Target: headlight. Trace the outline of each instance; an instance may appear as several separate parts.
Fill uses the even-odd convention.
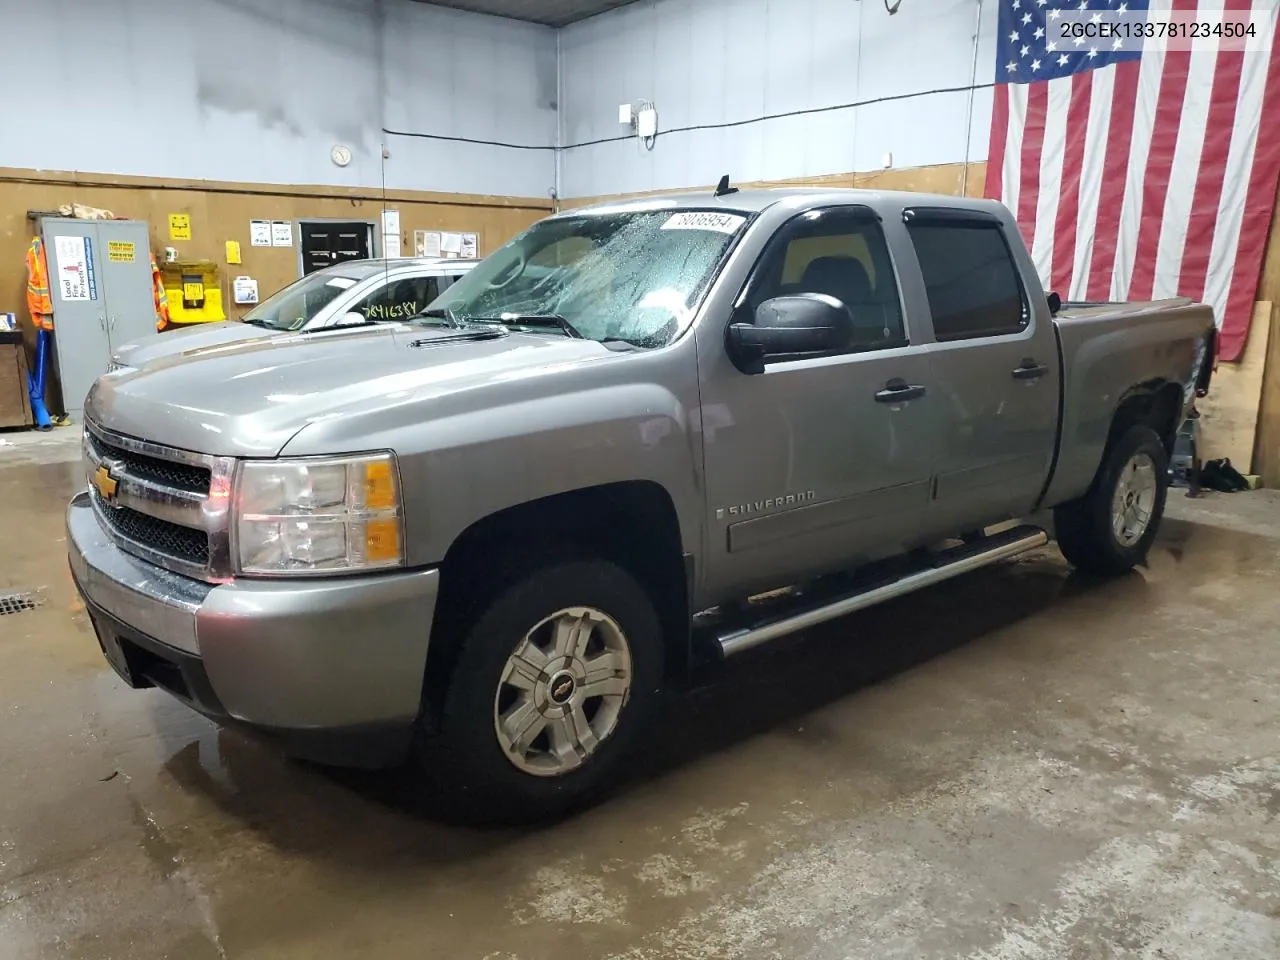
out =
[[[404,564],[401,503],[395,457],[387,453],[337,458],[242,462],[237,480],[234,524],[237,571],[244,574],[289,575],[314,575],[396,567]]]

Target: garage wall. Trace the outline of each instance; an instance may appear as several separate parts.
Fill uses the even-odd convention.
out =
[[[738,181],[769,181],[884,168],[884,154],[891,151],[893,167],[913,167],[985,159],[991,108],[990,67],[994,54],[996,19],[994,0],[984,0],[972,118],[968,124],[978,0],[932,0],[906,3],[891,17],[881,0],[646,0],[564,28],[560,36],[563,102],[561,114],[562,195],[568,198],[636,192],[714,182],[725,172]],[[617,124],[617,105],[646,98],[656,102],[660,132],[653,151],[646,151]],[[765,120],[761,117],[842,106],[857,106]],[[711,126],[679,133],[678,128]]]
[[[36,3],[0,0],[0,117],[0,162],[9,167],[260,183],[381,186],[435,191],[546,196],[554,181],[556,38],[549,28],[396,0],[47,0]],[[407,132],[536,144],[548,149],[518,152],[490,145],[401,137],[388,137],[391,157],[383,168],[383,126]],[[330,148],[339,141],[353,147],[353,161],[344,169],[330,162]]]

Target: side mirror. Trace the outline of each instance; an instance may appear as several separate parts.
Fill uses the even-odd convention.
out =
[[[726,349],[733,363],[745,373],[762,373],[768,356],[814,354],[845,348],[853,331],[852,321],[846,307],[836,298],[824,294],[806,293],[774,298],[761,303],[755,312],[754,323],[731,323],[726,332]]]
[[[1050,292],[1047,296],[1047,301],[1051,315],[1056,316],[1062,308],[1062,301],[1060,295],[1056,292]]]
[[[369,318],[359,311],[349,311],[342,316],[337,322],[336,326],[363,325],[369,322]]]

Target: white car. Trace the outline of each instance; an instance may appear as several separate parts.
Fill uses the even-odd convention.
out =
[[[427,307],[440,294],[476,265],[477,260],[414,258],[408,259],[347,261],[309,274],[281,289],[247,313],[243,319],[201,325],[152,335],[122,345],[113,354],[109,369],[136,368],[162,358],[240,342],[348,329],[406,320]]]

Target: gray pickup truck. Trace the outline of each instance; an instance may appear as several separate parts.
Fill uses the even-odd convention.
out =
[[[1116,575],[1142,560],[1166,501],[1168,454],[1192,397],[1208,389],[1215,335],[1211,310],[1190,302],[1064,305],[1044,292],[1011,215],[995,202],[901,193],[725,190],[580,209],[538,222],[448,289],[427,314],[374,337],[351,334],[238,344],[102,376],[87,399],[84,444],[89,486],[68,507],[70,565],[107,659],[131,686],[159,686],[208,716],[275,735],[294,753],[331,763],[387,764],[413,757],[431,782],[481,816],[516,821],[553,815],[586,801],[622,773],[668,690],[708,664],[820,622],[1046,544],[1053,530],[1068,561],[1089,572]]]

